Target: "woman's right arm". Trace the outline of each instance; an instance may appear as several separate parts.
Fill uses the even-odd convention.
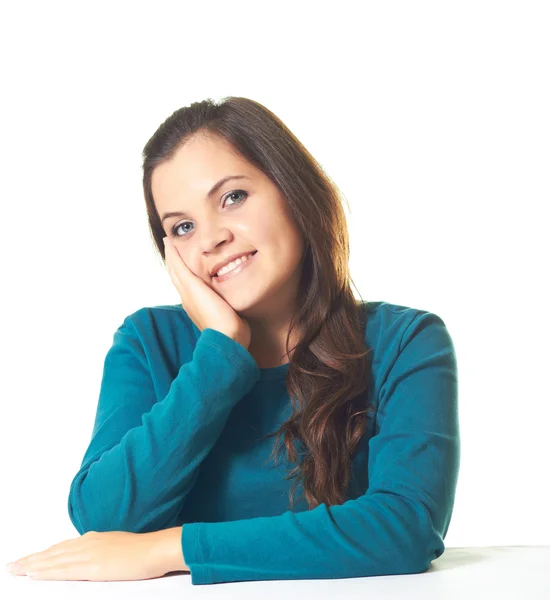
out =
[[[125,531],[139,533],[155,531],[173,526],[184,501],[195,482],[202,462],[215,444],[233,407],[255,384],[259,375],[257,365],[240,344],[215,329],[204,329],[197,342],[191,361],[181,366],[166,395],[161,401],[157,400],[142,344],[131,322],[127,318],[115,333],[113,344],[107,353],[92,438],[81,465],[70,486],[68,509],[71,521],[80,534],[90,531]]]

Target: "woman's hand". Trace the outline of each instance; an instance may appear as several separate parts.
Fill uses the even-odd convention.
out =
[[[251,331],[248,322],[239,316],[231,306],[218,294],[188,268],[178,251],[169,238],[165,236],[163,240],[165,244],[165,259],[171,279],[178,291],[182,302],[182,306],[199,330],[209,328],[217,330],[238,342],[248,350],[251,340]]]
[[[79,537],[67,540],[55,545],[44,551],[26,556],[15,563],[20,566],[11,572],[15,575],[28,575],[34,579],[59,580],[119,581],[150,579],[163,576],[171,569],[165,564],[163,553],[158,552],[158,543],[157,532],[147,533],[133,533],[121,531],[100,532],[90,531]]]

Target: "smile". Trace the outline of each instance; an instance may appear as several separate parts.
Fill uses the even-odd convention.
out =
[[[257,251],[252,255],[252,256],[239,264],[239,265],[230,271],[222,275],[218,276],[214,276],[212,279],[217,285],[233,278],[239,274],[250,265],[254,261]]]

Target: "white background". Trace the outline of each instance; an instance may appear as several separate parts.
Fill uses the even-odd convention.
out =
[[[0,45],[2,68],[0,165],[2,190],[1,247],[2,417],[1,421],[2,527],[0,561],[8,562],[78,535],[67,514],[68,491],[90,440],[105,355],[123,318],[141,307],[177,303],[179,298],[148,233],[141,179],[141,149],[163,120],[179,107],[210,97],[245,96],[262,103],[281,118],[325,168],[350,202],[351,274],[362,297],[433,311],[443,318],[453,338],[458,358],[462,455],[455,507],[445,546],[550,544],[548,469],[549,385],[548,207],[550,198],[550,23],[548,3],[527,1],[395,2],[209,2],[199,9],[190,2],[50,2],[7,2],[0,12]]]

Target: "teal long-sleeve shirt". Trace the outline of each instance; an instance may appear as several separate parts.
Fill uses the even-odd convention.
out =
[[[373,374],[368,394],[377,410],[369,414],[366,431],[352,462],[352,476],[344,504],[327,507],[324,503],[310,510],[304,498],[289,510],[289,493],[293,480],[283,478],[294,465],[283,452],[278,465],[268,459],[276,438],[259,439],[277,429],[292,413],[285,383],[289,363],[261,370],[248,350],[221,332],[206,327],[201,333],[180,305],[145,307],[126,317],[116,332],[106,356],[92,437],[81,464],[70,486],[68,512],[77,532],[114,530],[144,533],[183,525],[181,539],[183,556],[193,585],[256,580],[348,578],[424,572],[445,550],[444,540],[451,520],[460,463],[457,363],[453,342],[443,320],[434,313],[380,301],[366,303],[365,341]],[[304,491],[298,484],[295,499]]]

